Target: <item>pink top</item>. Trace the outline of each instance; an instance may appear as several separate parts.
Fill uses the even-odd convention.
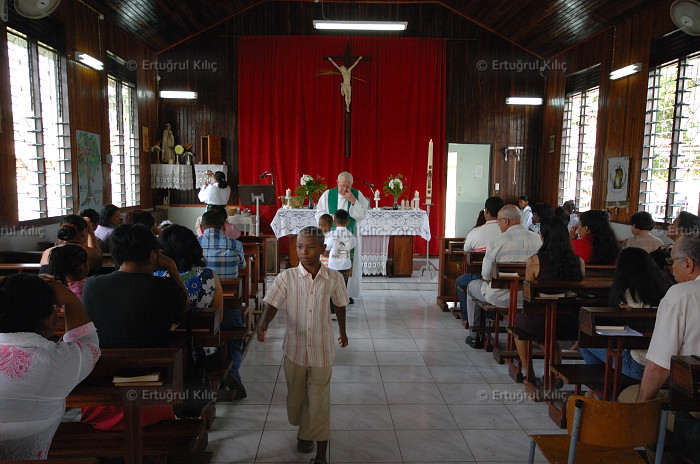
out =
[[[82,295],[84,283],[86,281],[82,280],[80,281],[68,282],[67,286],[82,302]]]
[[[225,236],[230,239],[235,240],[241,236],[241,231],[234,225],[230,223],[226,222],[225,225]],[[203,234],[203,229],[201,225],[198,225],[196,232],[198,237]]]

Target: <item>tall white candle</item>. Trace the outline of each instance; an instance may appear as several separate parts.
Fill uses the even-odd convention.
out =
[[[433,164],[433,142],[431,138],[429,142],[428,155],[428,165],[427,169],[426,190],[426,203],[431,203],[432,193],[432,186]]]

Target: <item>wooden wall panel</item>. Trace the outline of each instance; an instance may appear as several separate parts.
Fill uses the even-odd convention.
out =
[[[570,63],[568,73],[573,73],[598,63],[602,63],[600,99],[593,195],[593,208],[605,208],[607,159],[611,157],[630,156],[629,208],[611,209],[611,218],[618,222],[628,222],[630,215],[638,210],[641,162],[645,116],[650,46],[652,40],[676,29],[670,19],[669,12],[671,0],[663,0],[649,5],[609,29],[553,58]],[[561,138],[564,91],[564,82],[560,76],[551,78],[548,73],[547,100],[543,124],[543,139],[547,141],[550,135],[556,135],[555,153],[549,154],[545,142],[541,150],[541,158],[546,167],[541,172],[543,197],[552,204],[556,204],[558,188],[558,167],[561,148]],[[608,75],[612,70],[638,62],[642,62],[642,70],[636,75],[610,82]]]

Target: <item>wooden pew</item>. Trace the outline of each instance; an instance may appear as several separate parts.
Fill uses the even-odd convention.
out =
[[[92,373],[69,394],[66,400],[67,407],[92,406],[120,406],[124,408],[124,431],[98,431],[88,424],[76,422],[63,423],[59,426],[49,452],[49,458],[118,457],[123,455],[125,464],[141,463],[144,455],[161,456],[194,453],[205,449],[207,442],[205,423],[201,420],[181,420],[165,421],[142,429],[140,411],[143,404],[170,404],[181,402],[183,398],[183,351],[179,348],[131,348],[127,349],[103,349],[101,357]],[[161,372],[162,385],[134,386],[114,386],[112,380],[115,375],[127,375],[155,371]]]
[[[618,307],[582,307],[580,311],[579,340],[580,346],[584,348],[606,348],[607,352],[605,365],[566,364],[555,364],[551,366],[553,374],[561,378],[566,382],[576,386],[575,394],[581,394],[580,385],[586,385],[608,401],[614,401],[624,385],[631,385],[639,381],[625,377],[622,373],[621,361],[623,349],[646,349],[649,344],[653,330],[656,317],[656,308],[638,308],[622,309]],[[642,334],[641,337],[608,335],[600,335],[596,331],[599,326],[628,326]],[[597,390],[602,386],[602,391]]]
[[[544,366],[544,384],[545,398],[552,398],[547,400],[550,417],[561,427],[565,426],[566,422],[564,402],[559,396],[547,393],[553,391],[553,377],[550,368],[555,353],[556,343],[557,313],[561,311],[574,311],[577,315],[581,306],[599,306],[606,303],[612,282],[611,280],[593,280],[585,279],[581,281],[568,281],[532,282],[524,281],[523,285],[524,301],[524,312],[545,313]],[[540,394],[536,386],[526,382],[526,391],[535,397]],[[553,296],[552,295],[566,294],[566,296]],[[511,327],[513,331],[514,335],[516,328]],[[572,293],[570,297],[566,292]]]
[[[504,317],[512,326],[517,310],[517,299],[519,290],[525,277],[525,273],[526,263],[516,263],[494,262],[492,268],[491,287],[501,289],[509,289],[509,303],[507,308],[500,308],[489,304],[481,306],[484,311],[492,311],[496,314],[493,326],[494,336],[494,340],[491,349],[494,353],[494,358],[500,363],[507,359],[510,360],[518,357],[514,347],[514,341],[512,335],[508,334],[506,344],[506,352],[502,351],[498,347],[500,329],[499,320]],[[490,345],[490,331],[489,329],[485,346],[489,352],[488,346]],[[484,320],[486,320],[486,314],[484,314]]]
[[[4,262],[0,264],[0,275],[5,276],[18,273],[28,273],[37,274],[39,273],[40,265],[37,263],[10,263]]]
[[[700,356],[672,356],[670,370],[669,395],[670,409],[674,411],[700,411]]]

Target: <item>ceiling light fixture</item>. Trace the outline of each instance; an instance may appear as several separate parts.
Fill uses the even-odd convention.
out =
[[[95,70],[99,71],[103,70],[103,63],[99,60],[83,52],[75,51],[75,57],[78,62],[87,66]]]
[[[642,66],[640,61],[637,63],[620,68],[611,72],[609,76],[611,80],[615,80],[631,75],[635,74],[640,71]]]
[[[533,105],[538,106],[543,104],[543,99],[538,97],[506,97],[506,105]]]
[[[408,23],[403,21],[348,21],[326,20],[314,20],[313,23],[315,29],[322,30],[353,30],[376,31],[405,31]]]
[[[167,90],[163,90],[159,92],[160,98],[171,99],[197,99],[197,92],[191,91],[181,91]]]

